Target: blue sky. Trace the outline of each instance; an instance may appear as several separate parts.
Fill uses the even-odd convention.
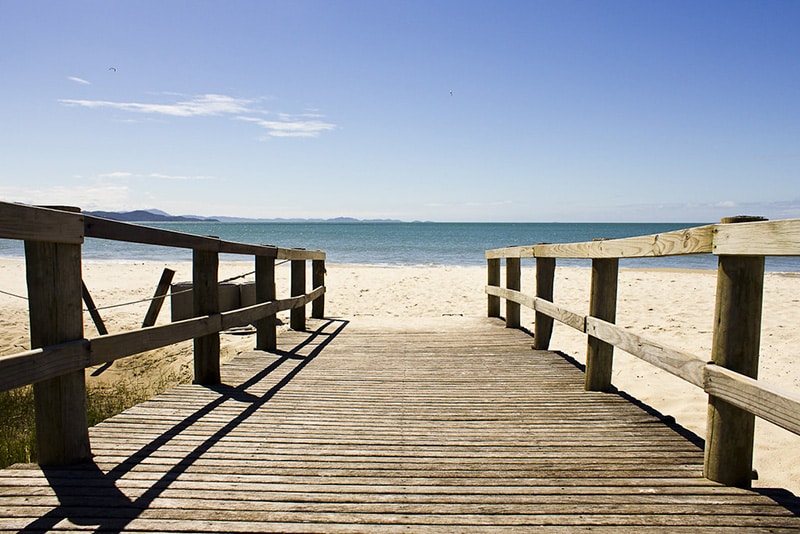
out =
[[[155,207],[176,214],[260,217],[352,217],[447,221],[640,221],[711,222],[728,215],[753,214],[774,219],[800,217],[800,1],[422,1],[83,1],[55,2],[0,0],[0,198],[6,201],[77,205],[84,209],[129,210]]]

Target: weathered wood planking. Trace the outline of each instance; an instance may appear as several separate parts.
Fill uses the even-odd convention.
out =
[[[91,429],[95,463],[69,469],[16,468],[0,471],[0,531],[31,531],[83,529],[147,532],[522,532],[591,530],[605,532],[787,531],[799,529],[798,500],[778,491],[755,492],[721,486],[702,478],[702,450],[679,429],[668,427],[659,415],[616,394],[583,392],[583,374],[576,365],[556,353],[530,350],[531,338],[497,320],[446,318],[428,321],[424,328],[401,325],[390,331],[359,319],[357,323],[309,321],[315,332],[282,334],[277,352],[247,352],[222,368],[223,386],[183,385]]]

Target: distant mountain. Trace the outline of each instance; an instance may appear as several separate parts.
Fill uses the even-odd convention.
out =
[[[218,222],[216,219],[181,216],[174,216],[158,210],[134,210],[136,211],[122,212],[88,211],[83,213],[93,216],[125,222],[198,222],[202,221],[211,222]]]
[[[124,212],[88,211],[83,213],[93,216],[126,222],[263,222],[296,223],[322,222],[337,223],[399,223],[403,221],[391,219],[369,219],[365,220],[349,217],[339,217],[326,219],[318,218],[249,218],[218,216],[208,218],[203,216],[191,215],[175,216],[161,210],[153,209]]]

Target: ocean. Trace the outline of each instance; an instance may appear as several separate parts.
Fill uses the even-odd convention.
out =
[[[213,235],[225,240],[248,243],[275,245],[281,247],[325,250],[328,263],[386,266],[484,266],[484,250],[508,246],[591,241],[596,238],[618,238],[659,233],[702,225],[703,223],[390,223],[354,222],[264,223],[175,222],[171,223],[148,223],[155,227],[200,235]],[[88,238],[82,247],[84,260],[121,261],[130,260],[171,262],[191,260],[191,251],[187,250],[116,242]],[[659,267],[694,269],[716,269],[717,259],[711,255],[621,260],[620,267]],[[782,258],[767,258],[767,271],[800,272],[800,258]],[[23,257],[23,243],[0,239],[0,257]],[[589,266],[590,260],[558,260],[558,265]],[[242,260],[242,256],[222,256],[222,260]]]

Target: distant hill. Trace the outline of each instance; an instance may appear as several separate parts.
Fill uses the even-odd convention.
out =
[[[209,218],[193,215],[174,216],[163,211],[155,209],[139,210],[125,212],[87,211],[83,213],[93,216],[125,222],[269,222],[292,223],[319,222],[346,223],[359,223],[363,222],[376,223],[398,223],[403,221],[388,219],[374,219],[364,220],[348,217],[341,217],[326,219],[294,218],[248,218],[217,216]]]
[[[191,217],[185,216],[175,216],[156,210],[134,210],[136,211],[122,212],[88,211],[83,213],[93,216],[125,222],[220,222],[216,219]]]

